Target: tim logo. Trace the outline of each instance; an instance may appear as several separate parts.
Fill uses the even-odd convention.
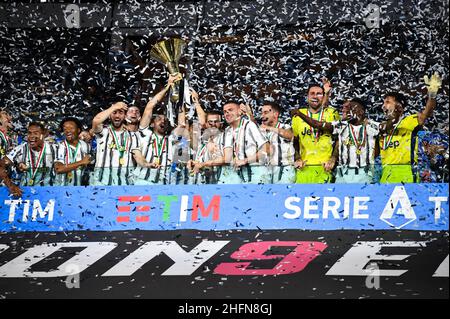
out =
[[[40,200],[24,200],[20,199],[16,200],[5,200],[4,204],[10,206],[8,222],[15,222],[16,213],[21,214],[21,222],[28,222],[31,208],[31,221],[33,222],[37,221],[38,218],[42,219],[46,219],[50,222],[53,221],[54,214],[55,200],[51,198],[45,205],[45,209]]]
[[[169,222],[171,214],[179,214],[178,222],[187,222],[189,219],[194,222],[199,220],[200,216],[207,219],[212,214],[212,221],[219,221],[220,217],[220,207],[221,195],[213,195],[211,199],[205,206],[205,201],[201,195],[192,195],[194,196],[184,195],[179,196],[173,195],[158,195],[154,201],[155,208],[161,208],[162,212],[159,210],[155,212],[153,218],[161,219],[160,213],[162,213],[162,222]],[[150,222],[150,212],[151,208],[150,203],[153,199],[148,195],[140,196],[118,196],[117,211],[118,215],[115,220],[120,223],[136,222],[140,223],[145,222]],[[191,212],[190,219],[187,212]]]
[[[149,222],[150,218],[147,213],[151,210],[149,205],[139,205],[141,203],[146,202],[150,202],[151,198],[150,196],[120,196],[118,200],[120,204],[127,203],[130,205],[123,205],[117,206],[117,211],[119,215],[116,219],[117,222],[130,222],[130,214],[132,210],[136,212],[135,221],[138,222]],[[137,205],[131,205],[135,203],[137,203]]]

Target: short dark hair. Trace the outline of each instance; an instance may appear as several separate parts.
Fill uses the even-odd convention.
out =
[[[132,104],[134,105],[129,105],[128,108],[136,107],[134,108],[137,108],[141,113],[141,108],[137,105],[136,105]]]
[[[210,110],[212,111],[207,111],[206,114],[206,116],[212,115],[216,115],[223,116],[223,113],[219,111],[215,110]]]
[[[153,123],[158,116],[162,116],[167,117],[167,115],[163,108],[159,108],[154,112],[153,111],[152,116],[150,122],[151,123]]]
[[[152,114],[152,118],[156,118],[154,117],[161,115],[167,116],[167,114],[164,108],[160,107],[157,108],[156,107]]]
[[[352,98],[351,97],[350,102],[354,102],[359,104],[365,111],[366,109],[366,102],[359,98]]]
[[[66,122],[74,122],[78,128],[78,129],[82,130],[82,124],[80,120],[74,117],[65,117],[61,122],[59,126],[59,128],[61,132],[63,131],[63,127]]]
[[[35,126],[39,127],[44,133],[46,130],[46,128],[42,122],[34,121],[33,121],[28,124],[28,128],[30,128],[31,126]]]
[[[314,87],[318,87],[322,89],[323,92],[324,90],[321,84],[317,83],[312,83],[310,84],[309,85],[307,90],[307,94],[309,94],[310,89]]]
[[[241,103],[236,100],[228,100],[222,105],[224,106],[228,104],[235,104],[239,106],[240,104]]]
[[[394,97],[395,101],[401,104],[403,108],[406,108],[407,104],[407,100],[405,96],[402,93],[398,92],[394,92],[392,91],[387,93],[384,98],[389,97]]]
[[[283,110],[278,103],[271,101],[265,101],[264,100],[263,105],[267,105],[271,106],[272,109],[277,112],[281,114],[283,111]]]

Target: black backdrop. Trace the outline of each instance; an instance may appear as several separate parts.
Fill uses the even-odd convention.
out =
[[[87,1],[74,1],[80,12],[79,29],[64,20],[67,4],[62,1],[0,4],[0,105],[15,111],[17,129],[22,129],[29,119],[46,120],[54,130],[60,118],[68,114],[81,117],[88,126],[93,116],[117,97],[143,107],[147,99],[162,87],[167,77],[163,67],[149,58],[148,50],[159,38],[177,35],[186,39],[188,44],[181,62],[183,71],[187,71],[193,87],[198,90],[205,108],[216,109],[229,97],[241,99],[258,109],[264,99],[273,98],[287,110],[302,105],[308,84],[319,81],[325,76],[332,80],[334,88],[331,104],[339,108],[344,98],[356,96],[368,101],[370,118],[378,119],[381,115],[382,96],[389,90],[399,90],[409,97],[408,112],[418,111],[424,106],[426,97],[422,76],[435,70],[445,77],[434,118],[428,124],[429,129],[443,129],[448,115],[448,3],[428,0],[424,1],[263,1],[231,1],[137,2],[95,3]],[[380,17],[377,24],[369,10],[374,4]]]

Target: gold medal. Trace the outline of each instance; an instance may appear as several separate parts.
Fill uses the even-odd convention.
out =
[[[71,172],[67,173],[67,176],[69,180],[72,180],[73,176],[73,174],[74,173]]]
[[[345,139],[344,144],[346,145],[350,145],[350,141],[347,137],[347,139]]]
[[[31,178],[28,182],[29,187],[30,186],[33,186],[34,184],[34,180],[32,179]]]
[[[155,165],[159,165],[160,163],[159,157],[154,157],[153,162]]]
[[[357,155],[361,155],[361,149],[357,149],[356,152]]]
[[[121,159],[119,161],[120,165],[125,165],[125,158],[121,157],[123,158],[119,158]]]

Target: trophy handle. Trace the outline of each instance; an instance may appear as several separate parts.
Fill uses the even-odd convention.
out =
[[[175,103],[179,101],[180,93],[179,94],[180,90],[179,83],[177,82],[176,84],[175,82],[171,92],[170,97],[171,101],[174,103]]]
[[[182,81],[178,81],[174,83],[170,96],[171,101],[174,103],[178,102],[180,94],[179,95],[180,89],[180,82]],[[176,62],[168,62],[167,61],[166,66],[170,74],[173,75],[177,73],[179,73],[179,68]]]
[[[166,68],[167,67],[170,74],[173,75],[177,73],[179,73],[179,68],[176,62],[167,62],[166,64]]]

